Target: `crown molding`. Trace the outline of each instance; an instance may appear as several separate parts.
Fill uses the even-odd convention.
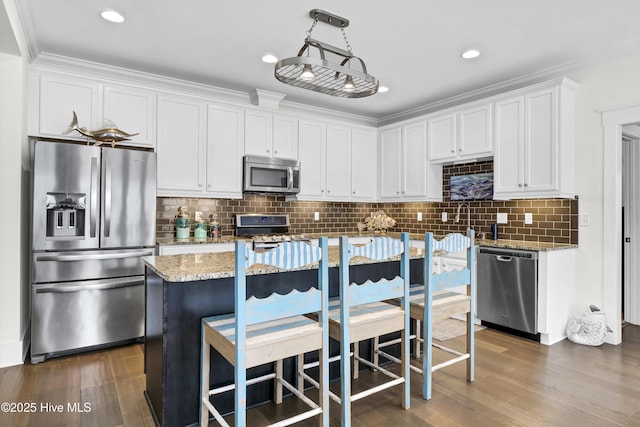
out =
[[[161,91],[176,93],[231,102],[250,103],[249,94],[242,92],[188,81],[104,64],[74,58],[51,54],[44,52],[37,57],[31,64],[30,68],[35,71],[44,70],[71,74],[81,77],[96,79],[117,84],[128,84],[150,88]]]
[[[563,80],[560,78],[568,72],[579,68],[588,65],[586,62],[573,62],[549,68],[545,70],[529,74],[471,91],[433,102],[395,114],[383,117],[378,119],[378,127],[384,126],[415,118],[463,104],[480,100],[515,90],[520,89],[541,83],[548,82],[553,79]]]

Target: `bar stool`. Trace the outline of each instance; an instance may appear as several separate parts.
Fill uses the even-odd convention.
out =
[[[410,318],[416,320],[416,328],[414,357],[420,358],[420,343],[424,348],[422,369],[411,365],[411,369],[423,375],[423,396],[426,400],[431,398],[433,372],[458,362],[467,360],[467,381],[474,382],[474,327],[476,262],[475,257],[474,230],[468,230],[467,236],[457,233],[449,234],[439,241],[433,239],[433,233],[425,233],[424,285],[412,285],[410,292]],[[433,323],[460,314],[466,315],[466,349],[464,353],[433,342]],[[466,250],[467,265],[462,269],[450,271],[434,272],[434,252],[454,253]],[[455,356],[437,365],[433,365],[433,347]],[[374,353],[397,362],[400,361],[381,349],[395,342],[374,343]],[[452,291],[452,288],[466,286],[465,294]],[[424,324],[423,338],[420,333],[420,321]]]
[[[402,233],[400,240],[387,237],[376,237],[368,244],[361,246],[349,245],[347,237],[340,237],[340,262],[339,266],[340,284],[340,297],[330,301],[329,316],[329,337],[340,341],[341,387],[341,395],[338,396],[329,391],[330,398],[341,404],[341,426],[351,426],[351,404],[355,401],[391,387],[402,384],[402,393],[401,406],[407,410],[410,405],[409,356],[409,341],[407,334],[409,327],[409,313],[407,304],[409,293],[409,233]],[[376,365],[359,355],[358,349],[360,341],[400,331],[402,344],[401,357],[402,365],[400,375]],[[377,281],[367,280],[360,284],[350,281],[349,267],[350,260],[355,257],[362,257],[377,261],[382,261],[400,255],[400,274],[390,280],[384,278]],[[351,344],[354,344],[354,362],[353,375],[356,379],[360,362],[390,377],[388,381],[355,394],[351,393]],[[397,298],[400,302],[398,306],[384,301]]]
[[[236,241],[235,264],[235,313],[210,317],[202,319],[201,389],[200,426],[207,426],[210,412],[223,427],[229,425],[210,401],[210,396],[235,389],[235,426],[246,426],[246,387],[265,380],[275,380],[275,403],[281,403],[283,386],[312,408],[305,412],[278,422],[273,425],[288,425],[318,415],[322,426],[329,426],[328,362],[328,242],[326,237],[321,237],[318,247],[302,242],[284,242],[274,249],[264,252],[255,252],[242,241]],[[265,299],[246,298],[246,269],[256,263],[275,267],[282,270],[292,270],[318,261],[318,275],[317,286],[305,291],[292,290],[287,296],[274,293]],[[283,378],[282,371],[282,360],[302,353],[319,350],[319,403],[315,403]],[[234,384],[216,388],[210,390],[210,356],[211,346],[234,366]],[[247,379],[246,369],[273,362],[275,372],[257,378]],[[307,314],[315,314],[315,320],[310,318]]]

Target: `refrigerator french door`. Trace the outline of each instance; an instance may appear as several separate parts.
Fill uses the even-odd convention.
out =
[[[139,257],[154,254],[155,243],[156,169],[155,154],[151,152],[46,141],[35,141],[33,149],[32,265],[31,270],[32,288],[31,361],[36,363],[51,357],[138,339],[144,335],[144,270]]]

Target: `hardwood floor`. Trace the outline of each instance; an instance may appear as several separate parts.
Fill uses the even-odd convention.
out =
[[[354,426],[509,426],[640,426],[640,326],[627,325],[623,330],[623,344],[616,346],[586,347],[565,341],[549,347],[489,329],[476,332],[476,381],[467,384],[463,362],[434,373],[433,399],[425,402],[421,396],[421,377],[412,372],[412,391],[411,408],[406,411],[399,406],[400,396],[394,388],[357,402],[352,406]],[[0,402],[35,405],[35,411],[30,413],[0,413],[0,426],[150,426],[154,424],[143,394],[145,385],[142,345],[133,345],[52,360],[36,365],[25,365],[0,369]],[[283,405],[266,404],[249,412],[249,426],[259,425],[300,408],[294,399],[286,399]],[[355,390],[359,384],[375,382],[378,375],[366,373],[353,383]],[[339,406],[331,403],[331,426],[339,425]],[[48,412],[43,408],[47,403],[63,406],[63,412]],[[465,338],[459,337],[446,343],[462,350]],[[75,403],[88,412],[70,411],[68,405]],[[300,425],[317,427],[317,418]]]

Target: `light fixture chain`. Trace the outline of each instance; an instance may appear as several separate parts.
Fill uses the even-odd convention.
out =
[[[312,23],[310,28],[307,30],[306,35],[307,35],[306,40],[309,40],[311,37],[312,32],[318,22],[318,20],[317,15],[316,17]]]
[[[343,27],[339,29],[341,30],[341,31],[347,47],[348,52],[353,55],[351,46],[346,35],[346,33]]]

